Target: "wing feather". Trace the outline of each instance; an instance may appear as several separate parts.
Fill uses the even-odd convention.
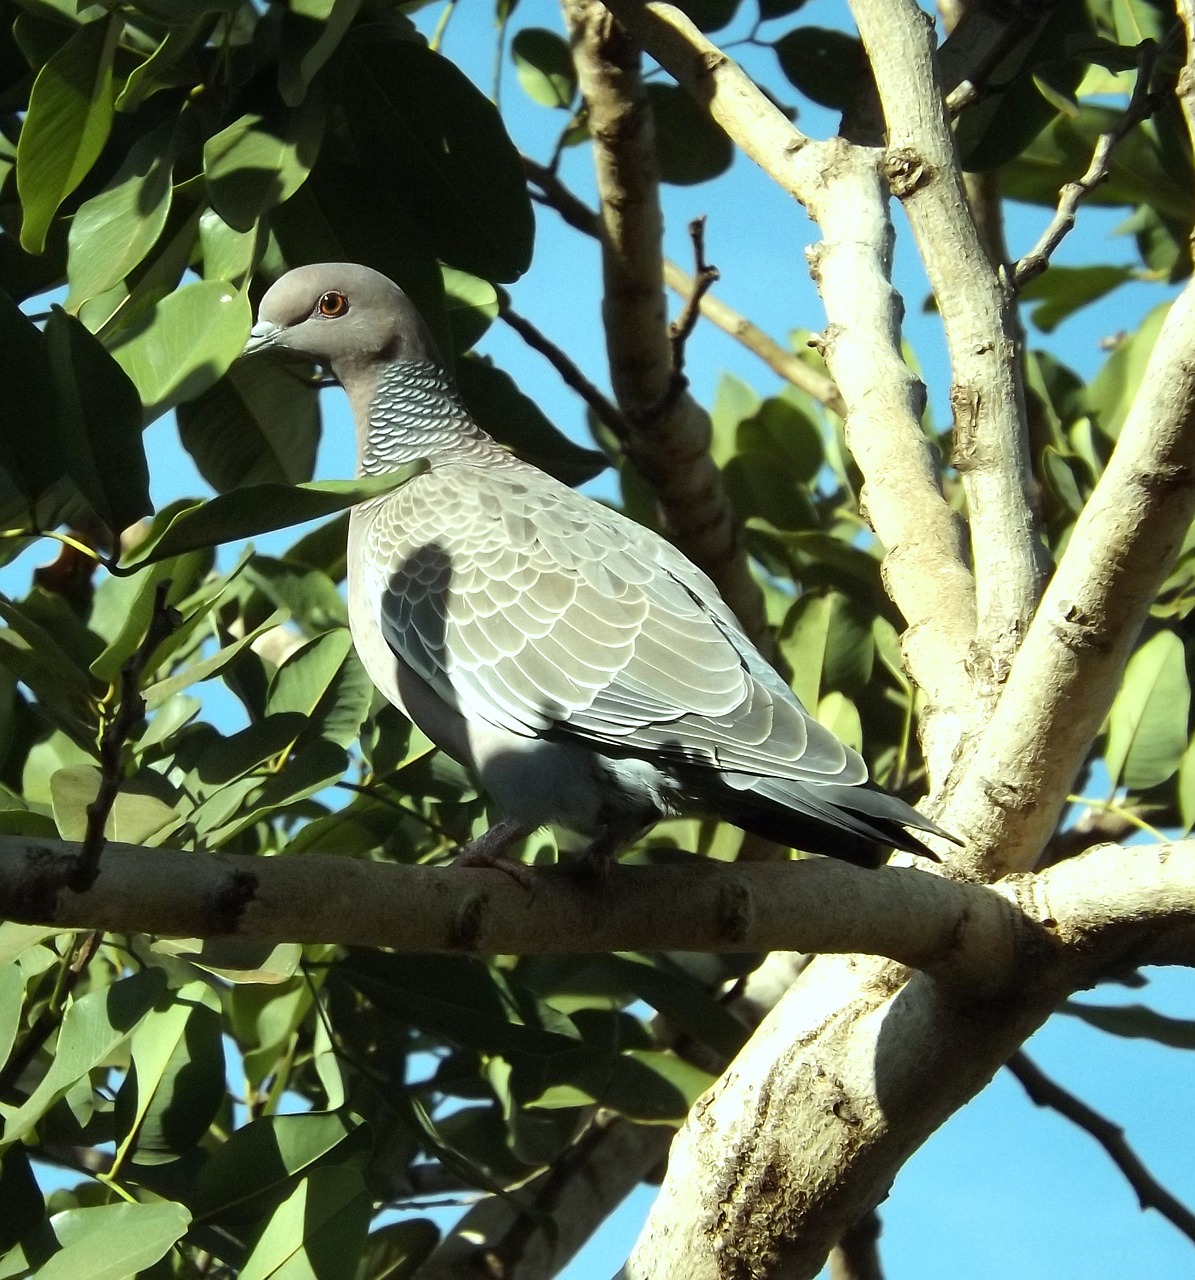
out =
[[[501,465],[442,464],[397,491],[378,508],[366,543],[374,562],[371,593],[383,634],[397,655],[466,716],[528,737],[554,731],[589,744],[722,768],[736,790],[761,777],[855,784],[867,777],[864,762],[812,718],[750,643],[709,579],[659,536],[513,460]]]

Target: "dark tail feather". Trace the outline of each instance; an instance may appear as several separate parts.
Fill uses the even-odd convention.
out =
[[[886,849],[895,848],[939,861],[936,854],[905,828],[910,826],[960,844],[957,839],[921,815],[903,801],[869,782],[861,785],[810,784],[768,778],[741,792],[723,783],[710,798],[716,813],[746,830],[802,851],[837,857],[864,866],[879,866]]]

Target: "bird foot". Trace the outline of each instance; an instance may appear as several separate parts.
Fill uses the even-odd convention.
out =
[[[452,860],[455,865],[470,867],[483,867],[499,870],[510,876],[526,891],[530,892],[534,881],[533,872],[525,864],[509,856],[509,849],[527,836],[530,832],[526,826],[511,819],[502,819],[469,844],[460,848]]]

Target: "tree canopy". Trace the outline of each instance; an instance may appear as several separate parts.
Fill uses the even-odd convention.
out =
[[[470,79],[452,43],[467,6],[386,0],[13,0],[0,30],[0,995],[0,1276],[376,1280],[554,1276],[638,1183],[661,1188],[625,1273],[641,1280],[814,1276],[832,1249],[839,1276],[875,1274],[875,1208],[912,1152],[1007,1064],[1029,1093],[1099,1138],[1140,1199],[1195,1242],[1195,1217],[1144,1167],[1108,1120],[1052,1082],[1020,1047],[1060,1007],[1115,1036],[1192,1049],[1192,1026],[1154,1011],[1067,1003],[1081,987],[1195,959],[1195,747],[1190,716],[1195,568],[1195,296],[1192,273],[1195,10],[1186,0],[941,0],[934,14],[907,0],[816,7],[801,0],[564,0],[561,8],[499,0],[483,15],[493,82]],[[324,428],[341,410],[316,369],[238,359],[263,289],[290,266],[360,261],[394,278],[420,307],[477,422],[521,456],[665,533],[701,566],[810,711],[866,757],[873,776],[963,839],[936,870],[801,860],[712,819],[661,822],[602,886],[568,874],[568,836],[544,830],[526,842],[534,887],[450,859],[495,816],[470,777],[374,692],[352,648],[342,590],[348,508],[411,477],[315,478]],[[781,282],[808,268],[822,301],[771,335],[719,296],[717,234],[762,239]],[[1113,335],[1093,377],[1076,371],[1055,331],[1128,286],[1156,292],[1140,325]],[[949,367],[935,400],[901,326],[923,300],[892,285],[895,236],[917,259]],[[686,261],[662,256],[660,184],[722,194],[735,227],[690,226]],[[535,265],[551,257],[602,324],[605,364],[579,340],[578,304],[551,325],[527,319]],[[707,327],[753,353],[762,390],[727,375],[703,404],[691,354]],[[491,354],[519,344],[551,365],[573,420],[554,420]],[[745,191],[743,156],[794,202],[785,225],[763,224]],[[1123,239],[1058,266],[1096,205],[1116,210]],[[1005,219],[1025,205],[1037,213],[1038,243],[1010,244]],[[181,497],[167,472],[185,452],[205,490]],[[178,447],[147,452],[145,428],[166,415]],[[448,1196],[468,1207],[447,1230],[425,1207]],[[541,114],[530,140],[518,131],[529,100]]]

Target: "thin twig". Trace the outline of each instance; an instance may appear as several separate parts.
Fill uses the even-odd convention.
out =
[[[1099,136],[1088,169],[1078,180],[1064,185],[1061,190],[1055,214],[1035,246],[1013,266],[1011,273],[1012,287],[1018,291],[1046,270],[1051,257],[1062,241],[1074,226],[1079,205],[1094,189],[1107,180],[1110,174],[1112,153],[1129,132],[1155,112],[1160,104],[1160,96],[1150,92],[1149,88],[1159,49],[1155,41],[1146,39],[1137,44],[1137,78],[1128,106],[1115,127]]]
[[[26,1068],[61,1023],[65,1006],[103,938],[103,931],[95,930],[76,942],[70,959],[63,964],[50,999],[19,1044],[15,1046],[0,1072],[0,1098],[7,1098]]]
[[[526,343],[545,357],[560,375],[563,381],[583,399],[597,417],[621,442],[631,433],[626,419],[614,404],[580,371],[571,358],[527,320],[505,304],[499,311],[500,317],[523,338]]]
[[[165,604],[171,584],[169,578],[157,583],[152,613],[145,636],[137,649],[124,664],[120,672],[121,689],[118,709],[102,735],[99,748],[100,783],[96,796],[88,806],[86,828],[79,855],[67,881],[68,886],[76,892],[84,892],[92,886],[99,872],[99,864],[105,841],[104,830],[123,780],[123,749],[131,731],[145,714],[145,704],[140,691],[140,678],[149,659],[177,624],[176,613]]]
[[[1022,1051],[1018,1050],[1006,1065],[1023,1087],[1034,1104],[1054,1110],[1091,1135],[1104,1149],[1134,1190],[1142,1209],[1154,1208],[1195,1243],[1195,1215],[1155,1179],[1126,1141],[1123,1130],[1052,1080]]]
[[[688,228],[694,251],[695,274],[693,287],[680,314],[670,327],[670,340],[672,348],[674,380],[682,378],[685,359],[685,346],[695,327],[701,311],[701,302],[713,284],[720,279],[719,269],[705,260],[704,235],[706,216],[702,215],[690,221]]]
[[[874,1209],[861,1218],[847,1231],[831,1253],[829,1260],[830,1280],[883,1280],[883,1272],[878,1247],[882,1226],[878,1213]]]
[[[711,292],[700,297],[700,312],[725,333],[754,354],[780,376],[840,416],[845,416],[845,406],[838,388],[830,377],[807,364]],[[598,215],[564,185],[552,170],[524,156],[522,160],[525,172],[533,186],[531,196],[534,201],[554,210],[569,226],[595,238],[600,235]],[[696,288],[694,278],[674,261],[664,259],[665,284],[680,296],[688,298]]]

